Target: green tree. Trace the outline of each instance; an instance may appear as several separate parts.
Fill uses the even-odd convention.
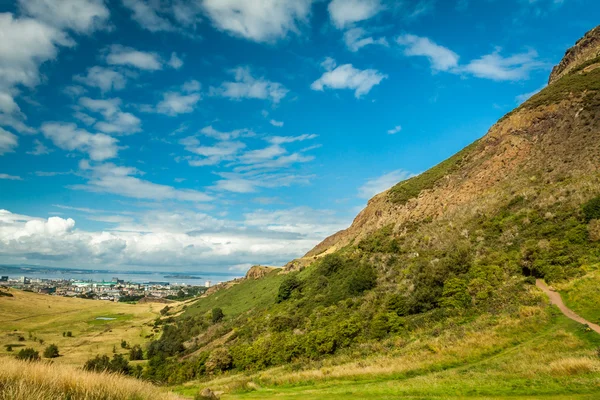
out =
[[[126,349],[129,347],[128,343],[124,340],[122,340],[121,343],[121,348]]]
[[[279,288],[277,296],[277,302],[279,303],[284,301],[290,298],[294,290],[298,289],[301,284],[300,280],[297,278],[295,274],[290,274],[283,280]]]
[[[213,323],[217,323],[223,320],[224,316],[222,309],[217,307],[212,309],[212,321]]]
[[[43,353],[43,356],[46,358],[54,358],[59,357],[59,351],[58,347],[54,344],[49,344],[51,345],[47,346]]]
[[[134,345],[131,349],[130,351],[129,358],[132,361],[139,360],[143,360],[143,351],[140,345]]]

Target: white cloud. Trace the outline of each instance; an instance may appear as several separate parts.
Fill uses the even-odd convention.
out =
[[[378,14],[383,8],[380,0],[334,0],[329,3],[328,9],[330,17],[336,27],[341,29],[356,22],[363,21],[371,18]]]
[[[368,93],[375,86],[379,84],[382,80],[387,78],[387,76],[374,69],[359,70],[355,68],[350,64],[344,64],[330,71],[325,72],[319,79],[312,83],[311,90],[322,91],[326,88],[337,89],[349,89],[354,90],[356,99]]]
[[[191,166],[199,166],[216,165],[223,161],[229,161],[233,160],[240,150],[246,147],[244,143],[237,141],[220,141],[213,145],[202,145],[196,137],[190,136],[180,140],[180,144],[184,145],[185,150],[203,157],[199,159],[190,159],[188,161]]]
[[[87,267],[102,266],[135,268],[142,265],[144,269],[201,266],[225,270],[245,263],[254,264],[280,265],[305,253],[328,235],[347,226],[351,219],[338,217],[333,211],[300,207],[291,209],[257,210],[245,213],[240,221],[219,219],[203,213],[183,209],[166,211],[154,209],[131,216],[91,214],[85,216],[118,224],[109,231],[87,231],[75,228],[77,223],[71,218],[52,217],[47,219],[15,214],[5,210],[0,210],[0,261],[9,263],[16,259],[37,261],[42,260],[49,265]]]
[[[235,139],[242,136],[247,137],[255,135],[253,132],[247,129],[239,129],[227,132],[222,132],[217,130],[212,126],[207,126],[201,129],[200,132],[202,135],[209,137],[219,140],[224,141]]]
[[[197,92],[200,91],[201,87],[201,83],[195,80],[191,80],[186,82],[182,85],[182,90],[187,93]]]
[[[284,122],[283,121],[279,121],[272,119],[268,122],[270,122],[270,124],[276,127],[282,127],[284,126]]]
[[[40,80],[39,66],[45,62],[56,58],[59,46],[74,46],[74,43],[65,33],[54,27],[43,23],[37,20],[28,18],[15,18],[9,13],[0,13],[0,63],[0,116],[14,126],[18,126],[23,117],[13,97],[17,94],[16,86],[23,85],[31,88],[39,84]]]
[[[38,20],[60,29],[69,29],[81,33],[90,33],[95,30],[106,28],[110,13],[103,0],[19,0],[20,7],[23,13],[33,17]]]
[[[33,150],[28,152],[27,153],[27,154],[36,155],[45,155],[50,153],[51,152],[48,148],[48,147],[43,144],[40,140],[36,139],[34,141],[35,146]]]
[[[13,96],[7,93],[0,92],[0,112],[8,114],[16,114],[20,113],[20,108],[13,98]]]
[[[455,53],[447,48],[437,44],[425,37],[421,37],[409,34],[405,34],[398,37],[396,41],[400,46],[404,47],[404,54],[407,56],[423,56],[429,59],[433,70],[438,71],[447,71],[457,67],[458,66],[459,56]]]
[[[467,65],[459,69],[480,78],[484,78],[499,81],[514,81],[526,79],[531,71],[539,69],[543,69],[548,66],[544,63],[539,61],[537,52],[533,50],[523,53],[515,54],[508,57],[501,57],[499,49],[492,53],[472,61]]]
[[[387,131],[388,134],[392,135],[397,133],[401,131],[402,129],[403,128],[399,125],[398,125],[393,128]]]
[[[160,201],[167,200],[173,200],[195,202],[201,202],[213,200],[210,196],[202,192],[189,189],[177,189],[167,185],[157,184],[137,177],[140,173],[137,169],[128,167],[120,167],[110,163],[94,166],[83,165],[82,169],[90,174],[89,181],[84,185],[75,185],[71,186],[72,189],[89,191],[93,192],[108,193],[138,199],[147,199]]]
[[[131,66],[139,69],[153,71],[162,69],[162,60],[158,54],[151,52],[145,52],[120,45],[112,45],[109,52],[106,57],[106,62],[110,65]]]
[[[173,52],[169,60],[168,65],[174,69],[180,69],[183,65],[184,64],[182,59],[178,57],[176,53],[174,52]]]
[[[438,45],[426,37],[421,37],[405,33],[397,38],[397,43],[404,48],[404,55],[409,56],[423,56],[428,58],[434,71],[445,71],[457,74],[466,74],[481,78],[499,81],[516,81],[528,78],[531,71],[548,68],[547,64],[538,60],[538,54],[534,50],[505,57],[500,55],[500,48],[492,53],[473,60],[465,65],[459,65],[459,56],[448,48]]]
[[[290,173],[258,173],[255,171],[249,171],[245,172],[230,172],[217,174],[222,178],[215,183],[214,189],[218,191],[224,191],[236,193],[252,193],[261,188],[270,188],[287,187],[293,184],[308,184],[311,176],[298,175]]]
[[[245,98],[260,99],[268,99],[275,103],[279,102],[287,95],[288,91],[282,84],[270,81],[263,78],[257,78],[253,77],[248,67],[238,67],[230,71],[234,76],[234,82],[223,82],[219,88],[210,87],[210,94],[226,97],[237,100]]]
[[[56,146],[64,150],[73,151],[77,151],[87,153],[92,160],[100,161],[116,157],[118,151],[117,140],[107,135],[101,133],[93,134],[85,130],[77,128],[76,124],[70,123],[47,122],[41,125],[41,130],[46,138],[50,139]]]
[[[158,2],[149,2],[142,0],[122,0],[124,6],[131,10],[133,19],[144,28],[152,32],[167,31],[174,31],[176,30],[172,23],[167,19],[159,15],[159,8],[154,5]]]
[[[376,39],[370,36],[366,30],[362,28],[354,28],[347,30],[344,34],[344,40],[347,47],[350,51],[355,52],[366,46],[375,44],[378,45],[388,46],[387,40],[383,37]]]
[[[130,113],[121,111],[120,107],[122,102],[119,98],[103,99],[93,99],[86,97],[82,97],[79,101],[80,106],[92,112],[101,114],[105,120],[97,121],[94,125],[95,129],[108,134],[121,135],[127,135],[139,132],[141,131],[141,119]],[[84,115],[79,115],[86,123],[93,121]]]
[[[18,140],[17,136],[1,128],[0,129],[0,156],[10,152],[14,152],[14,150],[18,145]]]
[[[78,75],[73,78],[76,81],[91,87],[99,88],[103,92],[108,92],[114,90],[121,90],[125,88],[127,81],[126,77],[122,73],[112,69],[98,66],[88,68],[86,75]]]
[[[3,173],[0,173],[0,179],[7,180],[22,180],[22,178],[18,176],[11,175]]]
[[[217,29],[227,32],[235,36],[258,42],[271,42],[285,37],[290,32],[298,33],[298,22],[305,22],[310,13],[313,0],[255,0],[251,1],[243,0],[204,0],[202,4],[205,12]]]
[[[156,110],[158,113],[173,116],[193,112],[194,108],[201,98],[200,94],[194,93],[186,95],[176,92],[167,92],[163,94],[163,100],[157,104]]]
[[[303,135],[293,136],[275,136],[267,138],[268,141],[273,144],[282,144],[308,140],[316,138],[318,136],[315,134],[301,134]]]
[[[162,99],[156,106],[148,105],[143,105],[139,108],[145,112],[159,113],[171,116],[176,116],[180,114],[184,114],[193,112],[197,104],[202,98],[201,94],[199,93],[201,86],[199,82],[194,80],[191,80],[184,83],[181,87],[181,91],[167,91],[162,94]]]
[[[415,175],[407,171],[401,170],[396,170],[389,173],[383,175],[379,177],[368,180],[364,185],[359,188],[359,198],[369,199],[375,195],[384,191],[390,188],[399,182],[407,179]]]

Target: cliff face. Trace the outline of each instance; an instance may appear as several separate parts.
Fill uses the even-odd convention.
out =
[[[564,57],[558,65],[554,67],[549,79],[549,84],[553,83],[578,66],[586,62],[595,58],[600,57],[600,26],[599,26],[586,33],[584,37],[577,41],[576,45],[567,50]]]
[[[359,213],[350,227],[327,238],[295,263],[307,263],[317,257],[337,250],[349,244],[355,244],[376,230],[392,225],[395,233],[400,235],[409,225],[424,224],[439,219],[454,221],[493,211],[499,204],[516,195],[526,196],[535,190],[548,192],[538,200],[552,202],[561,197],[561,190],[571,190],[580,194],[567,201],[578,201],[588,197],[598,181],[600,148],[600,67],[600,62],[593,61],[600,53],[600,26],[587,33],[573,48],[568,50],[563,60],[553,69],[548,87],[494,125],[485,136],[458,154],[419,176],[403,182],[371,199],[365,209]]]

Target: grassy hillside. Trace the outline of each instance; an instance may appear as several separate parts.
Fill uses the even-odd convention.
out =
[[[147,343],[152,335],[152,323],[164,305],[150,303],[137,305],[43,295],[15,290],[11,290],[12,297],[0,296],[0,355],[14,354],[24,347],[34,348],[41,353],[48,344],[58,345],[61,357],[54,359],[56,363],[80,366],[88,359],[98,354],[111,354],[114,345],[119,352],[127,352],[120,347],[121,340],[125,340],[132,345]],[[7,352],[6,345],[12,345],[13,351]],[[62,336],[68,331],[72,332],[72,337]],[[108,321],[96,318],[110,318]]]
[[[54,400],[58,399],[81,400],[176,400],[181,398],[162,389],[135,379],[109,374],[100,374],[85,372],[63,365],[55,365],[38,362],[31,363],[20,361],[5,357],[0,357],[0,400]]]
[[[195,382],[177,389],[186,394],[209,385],[238,397],[340,397],[383,398],[401,395],[429,398],[525,395],[564,397],[585,396],[599,391],[599,336],[557,314],[533,284],[539,276],[561,289],[567,304],[582,315],[597,321],[597,272],[600,267],[600,170],[591,160],[600,156],[600,122],[598,73],[594,59],[568,73],[495,125],[487,136],[427,172],[399,184],[369,204],[349,230],[335,236],[325,247],[340,239],[344,244],[313,258],[307,268],[244,283],[218,292],[191,306],[183,317],[166,323],[162,337],[152,344],[146,377],[172,385],[190,381]],[[226,319],[210,318],[212,308],[223,308]]]

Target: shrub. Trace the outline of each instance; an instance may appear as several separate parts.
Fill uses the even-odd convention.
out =
[[[66,334],[67,337],[72,337],[72,332],[71,331],[67,331]]]
[[[120,354],[114,354],[112,360],[106,355],[98,355],[94,358],[87,361],[84,365],[84,370],[88,371],[105,372],[109,372],[125,374],[129,374],[131,371],[128,361]]]
[[[217,307],[212,309],[212,314],[211,318],[213,323],[217,323],[223,320],[224,316],[222,309]]]
[[[347,284],[348,293],[351,295],[359,295],[366,291],[371,289],[375,287],[377,282],[377,276],[374,268],[369,265],[364,264],[355,269],[348,279]]]
[[[300,280],[297,278],[295,274],[290,274],[283,280],[279,288],[277,296],[277,302],[279,303],[284,301],[290,298],[294,290],[298,289],[301,284]]]
[[[26,348],[21,350],[17,353],[16,358],[20,360],[31,361],[36,361],[40,360],[39,352],[31,348]]]
[[[122,340],[121,343],[121,348],[126,349],[129,347],[128,343],[124,340]]]
[[[442,294],[442,298],[440,304],[444,307],[449,308],[460,309],[468,307],[471,302],[471,298],[467,291],[467,284],[465,280],[458,278],[451,278],[445,282]]]
[[[594,219],[600,219],[600,196],[598,196],[585,203],[582,207],[582,211],[586,222],[589,222]]]
[[[216,348],[210,355],[205,363],[206,369],[208,373],[213,374],[225,371],[232,367],[233,359],[227,348]]]
[[[50,344],[52,345],[47,346],[45,350],[44,351],[43,356],[46,358],[54,358],[59,357],[59,351],[58,347],[54,344]]]
[[[165,306],[164,308],[160,310],[160,313],[162,316],[167,315],[170,309],[170,307],[169,306]]]
[[[143,351],[140,345],[134,345],[131,349],[129,355],[129,359],[132,361],[139,360],[143,360]]]

